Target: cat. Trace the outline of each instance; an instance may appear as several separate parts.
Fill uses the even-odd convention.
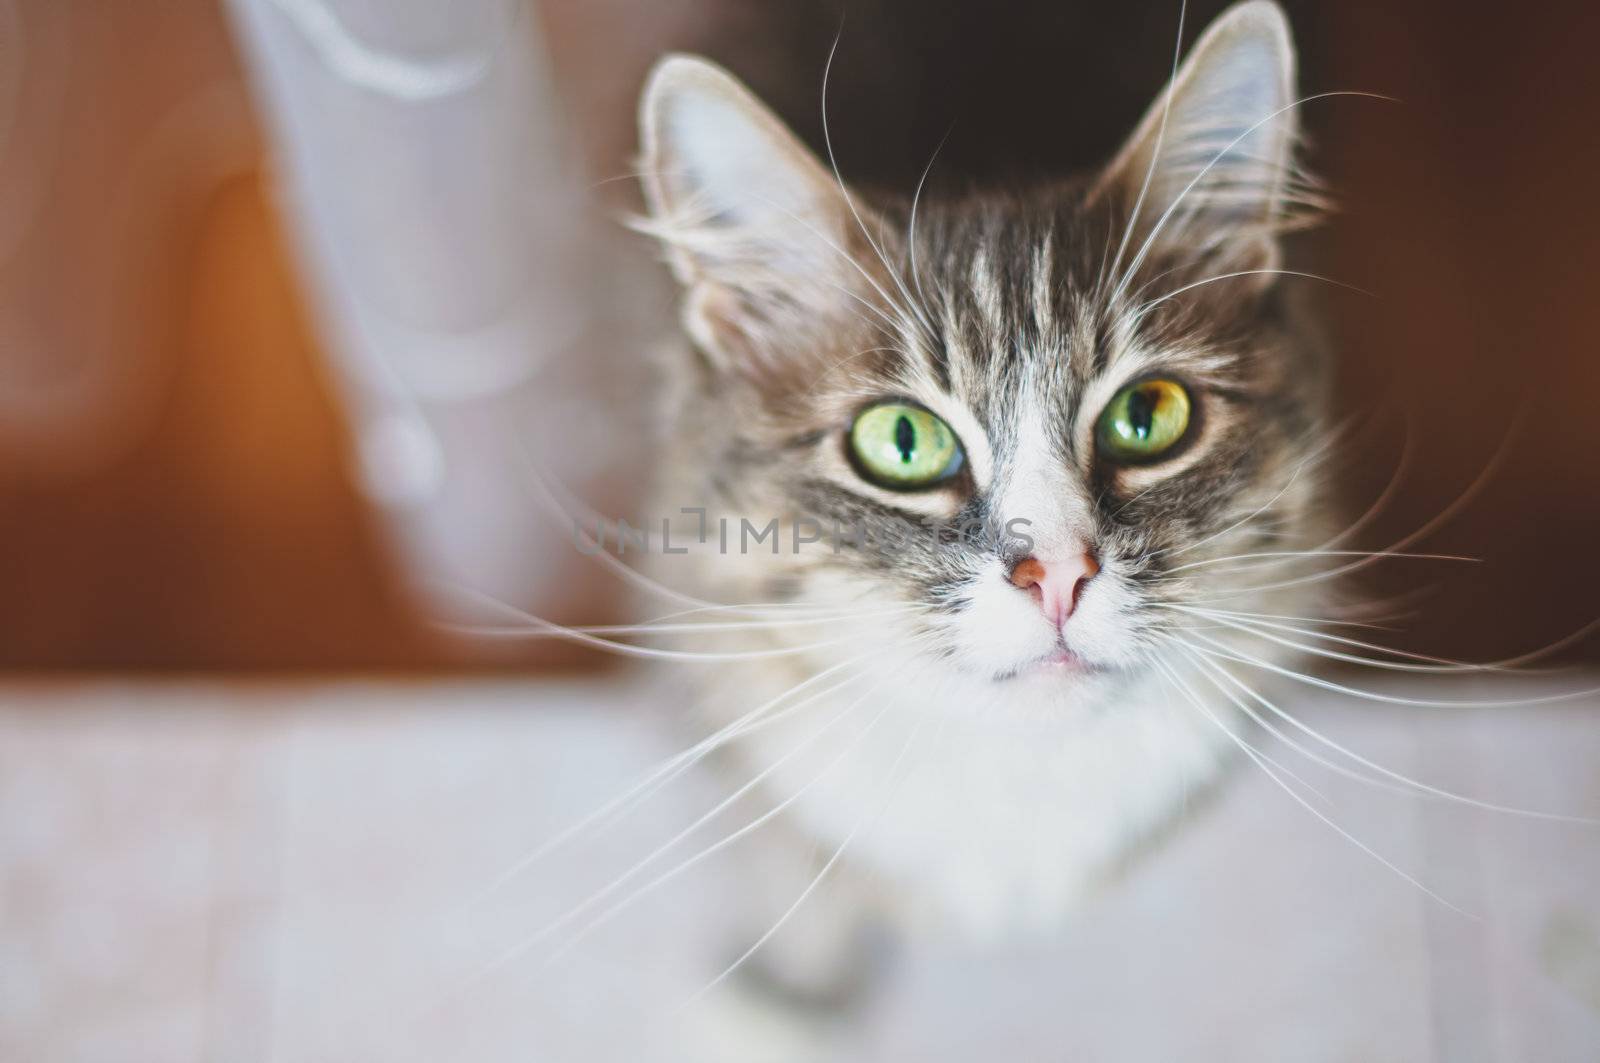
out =
[[[1157,835],[1243,751],[1250,704],[1224,675],[1248,618],[1319,616],[1321,586],[1308,559],[1332,523],[1316,460],[1327,444],[1327,358],[1284,276],[1281,235],[1315,215],[1316,192],[1296,164],[1295,54],[1285,16],[1271,0],[1245,0],[1204,31],[1119,152],[1099,172],[1025,187],[934,196],[874,194],[846,185],[731,74],[703,59],[670,55],[651,74],[640,103],[645,230],[659,240],[681,289],[688,354],[667,373],[658,511],[671,517],[651,574],[692,601],[718,603],[730,620],[723,661],[700,669],[693,698],[719,746],[818,848],[820,870],[867,883],[865,905],[903,924],[942,923],[985,937],[1050,930]],[[1254,639],[1248,655],[1271,664],[1292,651]]]

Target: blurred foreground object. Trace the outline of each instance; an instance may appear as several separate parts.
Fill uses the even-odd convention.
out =
[[[229,0],[228,6],[275,149],[279,199],[350,415],[358,484],[380,509],[403,562],[427,600],[456,604],[467,587],[518,608],[561,619],[593,618],[619,596],[598,568],[575,563],[570,520],[557,515],[544,484],[556,484],[604,510],[626,505],[630,469],[644,466],[635,441],[638,351],[650,284],[636,255],[630,277],[612,224],[595,211],[557,122],[531,9],[516,0],[470,0],[444,5],[425,0]],[[472,615],[507,619],[479,606]]]

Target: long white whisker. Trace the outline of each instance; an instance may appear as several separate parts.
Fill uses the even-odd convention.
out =
[[[847,641],[842,639],[831,639],[798,646],[758,650],[706,651],[669,650],[614,641],[553,622],[516,608],[485,593],[465,588],[458,589],[469,593],[482,603],[493,607],[552,637],[626,656],[637,658],[702,662],[716,662],[790,657],[833,647]]]
[[[828,775],[853,752],[889,711],[893,703],[887,703],[872,717],[864,728],[816,775],[779,803],[718,840],[686,858],[611,905],[575,931],[545,962],[551,965],[568,953],[590,934],[655,890],[773,820]],[[808,738],[801,746],[791,750],[776,762],[632,868],[623,876],[523,944],[524,948],[535,944],[611,893],[628,879],[752,789],[764,778],[821,735],[819,731]],[[828,721],[823,730],[851,714],[888,680],[887,675],[842,712]]]
[[[1330,633],[1275,622],[1229,617],[1210,610],[1168,606],[1180,611],[1199,616],[1241,632],[1254,635],[1299,651],[1349,663],[1426,674],[1503,673],[1511,671],[1508,666],[1498,663],[1477,663],[1414,653]],[[1378,660],[1347,654],[1326,651],[1270,635],[1268,631],[1282,631],[1308,638],[1364,649],[1422,663],[1414,664]],[[1517,673],[1523,675],[1536,674],[1529,669]]]
[[[953,130],[953,122],[933,151],[916,185],[909,213],[907,242],[910,272],[920,305],[926,308],[927,302],[921,283],[920,273],[917,262],[916,230],[919,204],[925,184],[939,154]]]
[[[1192,543],[1179,547],[1171,547],[1151,552],[1145,555],[1146,559],[1170,553],[1174,556],[1178,556],[1217,540],[1241,528],[1272,507],[1290,490],[1310,459],[1299,463],[1283,487],[1267,501],[1246,516],[1219,531]]]
[[[1400,456],[1395,469],[1383,490],[1366,511],[1345,529],[1323,544],[1321,548],[1334,548],[1354,537],[1384,511],[1397,493],[1414,456],[1414,443],[1409,420],[1403,422],[1404,432]]]
[[[1247,749],[1253,756],[1270,765],[1301,786],[1325,803],[1330,803],[1328,797],[1297,773],[1263,751],[1247,742],[1242,736],[1235,735],[1229,730],[1230,735],[1241,748]],[[1268,733],[1278,737],[1271,727],[1264,724],[1257,717],[1252,716]],[[1226,726],[1218,719],[1216,722],[1226,730]],[[1286,742],[1290,747],[1294,748],[1292,743]],[[1247,709],[1245,714],[1250,715]]]
[[[1596,618],[1561,638],[1545,645],[1515,656],[1487,662],[1462,661],[1411,652],[1339,636],[1330,633],[1271,623],[1264,624],[1309,637],[1342,643],[1410,659],[1444,665],[1463,670],[1499,672],[1512,672],[1521,675],[1551,674],[1568,670],[1559,668],[1541,669],[1527,669],[1521,666],[1555,653],[1593,633],[1600,625],[1600,618]],[[1337,621],[1308,620],[1290,617],[1273,617],[1260,614],[1222,613],[1232,618],[1247,622],[1263,623],[1275,620],[1296,621],[1320,624],[1337,624],[1341,626],[1370,627],[1374,625]],[[1195,608],[1196,615],[1207,615],[1221,611]]]
[[[1424,539],[1453,518],[1470,503],[1498,470],[1508,454],[1512,440],[1527,408],[1525,404],[1519,408],[1495,453],[1483,471],[1455,500],[1431,520],[1393,544],[1385,551],[1373,552],[1378,555],[1404,550],[1411,545]],[[1362,570],[1382,559],[1380,555],[1357,560],[1333,570],[1303,577],[1228,591],[1221,596],[1228,598],[1290,588],[1337,578]]]
[[[1378,94],[1358,91],[1333,91],[1303,97],[1277,109],[1239,134],[1226,145],[1189,181],[1159,218],[1123,274],[1112,294],[1111,303],[1115,304],[1120,299],[1130,279],[1135,275],[1169,219],[1189,194],[1212,169],[1242,142],[1261,128],[1292,110],[1310,102],[1327,98],[1348,96],[1389,99]]]
[[[1210,669],[1237,684],[1237,679],[1224,669],[1183,645],[1181,640],[1175,639],[1183,653],[1196,665],[1197,672],[1253,722],[1288,748],[1331,772],[1364,784],[1407,796],[1415,796],[1414,791],[1361,773],[1327,758],[1305,746],[1263,717],[1242,700],[1231,690],[1221,685]],[[1253,690],[1238,684],[1243,689],[1252,696],[1259,697]],[[1308,730],[1297,720],[1290,719],[1299,729]],[[1313,733],[1313,737],[1322,738]]]
[[[918,303],[867,227],[842,177],[832,143],[827,101],[830,75],[842,34],[842,27],[832,43],[823,72],[821,91],[821,122],[824,144],[831,169],[840,193],[860,231],[905,301],[904,306],[885,296],[891,305],[906,315],[923,330],[923,339],[930,344],[934,343],[935,331],[925,308]]]
[[[1276,716],[1315,741],[1369,770],[1422,794],[1501,814],[1588,826],[1600,825],[1600,820],[1587,817],[1525,809],[1486,801],[1431,785],[1387,768],[1327,737],[1276,705],[1221,666],[1207,660],[1186,646],[1185,651],[1203,668],[1213,671]],[[1347,770],[1326,761],[1291,743],[1292,747],[1332,770],[1345,774]],[[1351,773],[1351,777],[1370,783],[1376,782],[1365,776]]]
[[[1132,315],[1136,324],[1157,307],[1172,299],[1205,285],[1249,276],[1262,275],[1288,276],[1319,281],[1370,297],[1373,293],[1359,287],[1324,276],[1307,272],[1283,269],[1267,269],[1263,268],[1230,272],[1186,284],[1153,300],[1143,303],[1134,310]]]
[[[1379,853],[1314,806],[1276,774],[1266,763],[1205,706],[1195,693],[1165,664],[1157,662],[1157,667],[1177,684],[1188,701],[1237,745],[1249,758],[1299,805],[1346,840],[1432,899],[1464,917],[1478,921],[1476,917],[1448,901],[1419,880]]]
[[[1118,269],[1133,233],[1159,163],[1169,117],[1176,91],[1176,81],[1181,59],[1183,35],[1187,12],[1187,0],[1181,0],[1178,23],[1170,72],[1164,96],[1162,112],[1149,163],[1109,270],[1110,275],[1119,276]],[[1102,262],[1102,270],[1096,286],[1097,295],[1106,272]]]
[[[1168,574],[1225,563],[1234,563],[1250,561],[1275,561],[1285,559],[1300,559],[1326,557],[1358,557],[1391,559],[1472,562],[1477,563],[1482,559],[1458,555],[1418,553],[1409,553],[1393,550],[1364,551],[1356,550],[1286,550],[1258,552],[1210,558],[1177,566],[1167,570]]]
[[[1201,608],[1187,603],[1155,603],[1157,607],[1190,612],[1203,616],[1218,615],[1233,619],[1278,621],[1288,624],[1304,624],[1382,630],[1392,630],[1373,623],[1302,616],[1219,609],[1212,607]]]
[[[815,395],[816,391],[826,380],[828,376],[848,364],[869,355],[879,353],[887,353],[904,354],[900,347],[882,346],[876,346],[854,352],[831,363],[816,376],[804,390],[804,394],[808,396]]]
[[[1380,694],[1376,692],[1353,687],[1286,669],[1267,661],[1241,654],[1228,646],[1197,632],[1197,636],[1214,648],[1207,650],[1195,647],[1199,651],[1278,674],[1304,684],[1381,703],[1430,708],[1490,708],[1523,707],[1568,702],[1600,695],[1600,687],[1539,697],[1510,700],[1479,700],[1451,701],[1432,699],[1422,699]]]
[[[879,678],[868,690],[760,772],[594,894],[545,926],[514,944],[479,973],[480,977],[500,968],[568,926],[621,889],[668,852],[729,807],[851,715],[875,692],[901,671],[897,669]],[[553,964],[587,936],[651,892],[776,817],[824,777],[869,733],[890,707],[887,703],[820,773],[778,805],[652,879],[608,907],[573,932],[566,942],[546,959],[546,964]]]
[[[746,198],[784,216],[844,260],[889,307],[901,315],[897,319],[849,288],[826,278],[819,278],[825,283],[854,301],[875,316],[890,333],[898,334],[908,322],[915,329],[929,330],[927,323],[911,316],[906,310],[853,255],[837,244],[807,219],[768,198],[749,191],[743,191]],[[669,244],[684,244],[682,221],[665,223],[651,219],[635,219],[631,228]],[[853,214],[855,208],[846,192],[845,197]],[[900,283],[891,268],[891,280]],[[924,330],[924,339],[931,335]]]
[[[854,675],[814,693],[768,717],[764,715],[787,699],[843,670],[864,662],[875,654],[864,653],[828,668],[791,687],[653,768],[631,786],[556,834],[519,859],[478,892],[459,905],[461,909],[473,907],[498,891],[526,871],[591,828],[608,825],[718,749],[757,728],[786,717],[821,698],[838,691],[863,677],[866,673]]]
[[[913,605],[890,609],[828,614],[805,614],[793,617],[744,621],[671,623],[651,622],[637,624],[570,626],[566,630],[601,636],[640,635],[674,635],[780,629],[876,619],[916,612],[930,612],[927,608]],[[464,635],[495,638],[551,637],[543,628],[534,626],[483,625],[445,623],[438,626]]]
[[[701,599],[673,589],[625,564],[604,550],[584,555],[621,578],[625,582],[684,605],[700,608],[722,608],[726,604]],[[553,477],[546,476],[537,457],[528,450],[525,442],[520,442],[516,449],[524,469],[534,483],[536,499],[563,522],[574,518],[558,496]],[[604,518],[590,509],[590,515],[598,520]]]
[[[802,892],[765,932],[731,963],[692,996],[684,1005],[691,1005],[729,977],[775,935],[803,905],[842,857],[868,820],[865,813],[844,837]],[[886,794],[881,806],[871,820],[871,824],[876,824],[890,804],[901,780],[900,771],[902,764],[927,722],[924,716],[913,728],[901,750],[889,767],[885,788]]]
[[[1297,464],[1283,486],[1269,499],[1250,513],[1219,531],[1192,543],[1160,549],[1144,555],[1147,559],[1169,554],[1174,557],[1179,556],[1218,540],[1250,524],[1254,519],[1270,509],[1287,493],[1306,470],[1321,464],[1354,426],[1354,416],[1329,433],[1327,438]],[[1125,509],[1126,504],[1117,511]]]

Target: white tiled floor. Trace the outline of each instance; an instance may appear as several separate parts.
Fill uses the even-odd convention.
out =
[[[14,684],[0,688],[0,1061],[189,1061],[542,1060],[681,1058],[690,1015],[673,1010],[724,963],[747,931],[721,917],[741,895],[738,859],[708,861],[553,963],[539,944],[488,970],[493,961],[683,825],[719,791],[710,774],[665,791],[613,830],[556,853],[486,898],[466,903],[525,852],[615,793],[674,748],[639,687],[602,682],[261,685],[218,683]],[[1243,771],[1172,840],[1083,913],[1059,940],[996,953],[949,942],[921,942],[901,952],[886,992],[836,1049],[849,1059],[1586,1060],[1600,1059],[1600,829],[1496,815],[1399,796],[1308,769],[1333,815],[1356,837],[1477,918],[1460,917],[1322,825],[1255,771]],[[1301,706],[1324,729],[1392,768],[1517,805],[1600,815],[1600,702],[1504,710],[1408,710],[1366,704]],[[1458,683],[1452,695],[1479,696],[1493,685]]]

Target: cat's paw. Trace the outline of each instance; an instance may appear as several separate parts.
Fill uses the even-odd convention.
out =
[[[840,1057],[850,1027],[842,1015],[827,1010],[801,1005],[784,994],[776,994],[748,979],[733,978],[702,999],[683,1014],[679,1033],[683,1058],[710,1063],[806,1063]]]
[[[831,925],[832,933],[793,935],[763,951],[745,957],[734,972],[692,1008],[686,1019],[686,1031],[694,1043],[692,1059],[786,1062],[839,1058],[852,1032],[858,1028],[889,968],[891,941],[882,929],[854,919]]]

